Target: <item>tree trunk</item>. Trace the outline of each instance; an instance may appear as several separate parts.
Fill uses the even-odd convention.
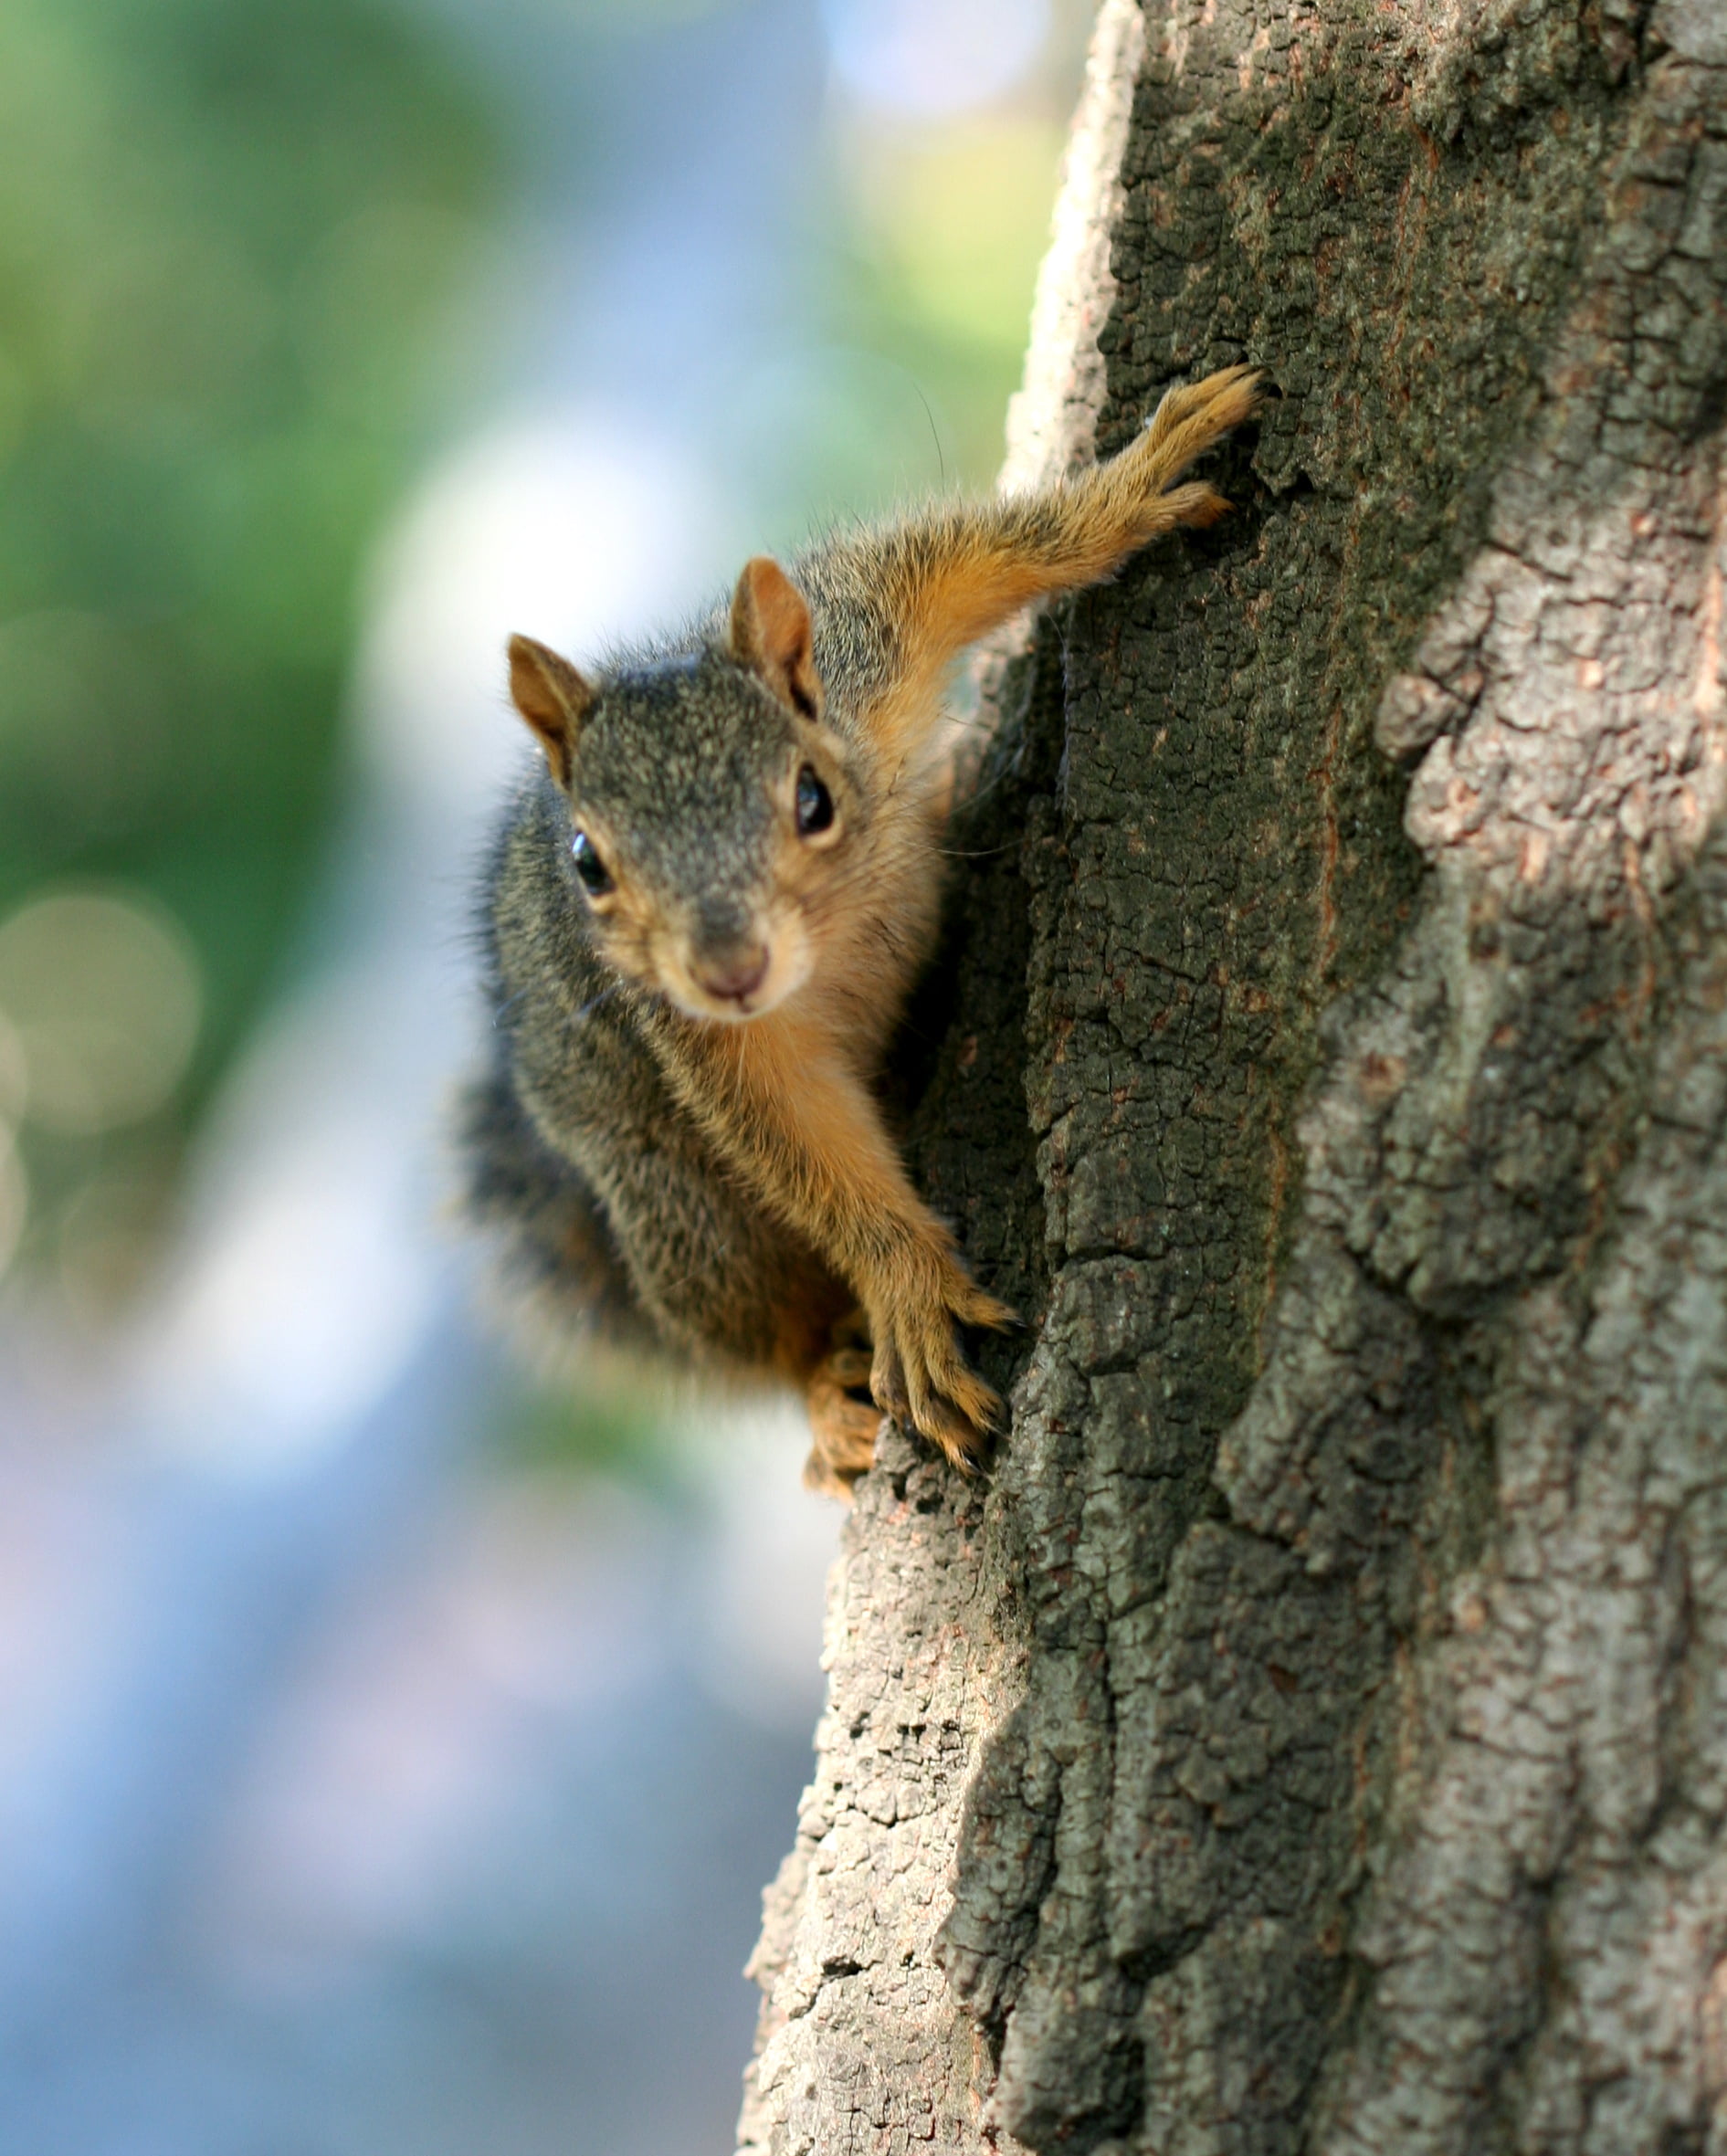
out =
[[[999,733],[967,817],[910,1154],[979,1269],[1030,1321],[991,1367],[1013,1390],[1013,1427],[974,1483],[895,1434],[861,1487],[831,1593],[829,1701],[796,1846],[770,1893],[756,1971],[767,1993],[741,2139],[748,2151],[1361,2152],[1727,2151],[1727,875],[1722,426],[1727,397],[1727,5],[1702,0],[1108,0],[1043,288],[1010,475],[1119,447],[1167,382],[1246,357],[1269,365],[1284,396],[1220,468],[1238,512],[1213,533],[1159,545],[993,670]]]

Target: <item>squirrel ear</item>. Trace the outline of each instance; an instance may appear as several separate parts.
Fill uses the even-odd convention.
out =
[[[511,638],[508,648],[511,696],[519,712],[541,740],[553,778],[567,791],[570,783],[574,745],[595,697],[593,688],[574,666],[545,646],[519,634]]]
[[[730,618],[730,647],[733,658],[757,674],[782,700],[811,720],[821,716],[823,689],[813,663],[811,622],[807,605],[775,562],[767,557],[754,557],[746,563],[736,586]]]

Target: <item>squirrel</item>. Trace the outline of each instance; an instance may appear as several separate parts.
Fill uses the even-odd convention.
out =
[[[591,676],[527,636],[509,641],[509,694],[544,753],[509,805],[485,880],[483,919],[494,1053],[490,1074],[468,1092],[459,1120],[469,1214],[503,1236],[507,1267],[540,1302],[616,1341],[701,1366],[779,1378],[802,1390],[813,1429],[806,1482],[842,1495],[871,1463],[883,1414],[910,1424],[963,1468],[973,1464],[999,1412],[998,1398],[966,1362],[958,1329],[1006,1327],[1014,1313],[972,1280],[950,1231],[914,1191],[875,1091],[898,1021],[937,932],[953,743],[943,683],[962,651],[1038,600],[1100,582],[1160,533],[1213,523],[1229,504],[1205,482],[1176,483],[1194,458],[1257,411],[1261,375],[1236,365],[1168,392],[1133,443],[1111,459],[1037,491],[974,503],[938,503],[895,523],[830,535],[784,569],[765,556],[746,563],[730,600],[687,633],[620,657]]]

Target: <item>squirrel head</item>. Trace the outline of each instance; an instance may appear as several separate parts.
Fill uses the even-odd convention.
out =
[[[759,556],[743,568],[724,627],[693,652],[609,672],[592,681],[548,647],[519,636],[509,644],[511,697],[543,747],[551,774],[570,803],[569,883],[602,955],[619,972],[698,1019],[739,1023],[774,1009],[810,981],[858,875],[869,816],[854,750],[823,721],[825,695],[813,663],[809,608],[776,563]]]

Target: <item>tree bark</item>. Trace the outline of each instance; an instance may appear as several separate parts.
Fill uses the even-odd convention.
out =
[[[1014,1404],[988,1476],[968,1483],[897,1433],[861,1487],[833,1583],[818,1765],[753,1964],[766,1994],[740,2143],[760,2156],[993,2149],[1216,2156],[1727,2151],[1727,861],[1722,441],[1727,398],[1727,5],[1710,0],[1108,0],[1039,305],[1009,479],[1119,447],[1168,381],[1244,358],[1268,364],[1284,394],[1217,475],[1238,512],[1214,533],[1162,544],[991,668],[997,734],[963,824],[947,955],[910,1038],[928,1038],[909,1152],[986,1281],[1032,1320],[990,1367]]]

